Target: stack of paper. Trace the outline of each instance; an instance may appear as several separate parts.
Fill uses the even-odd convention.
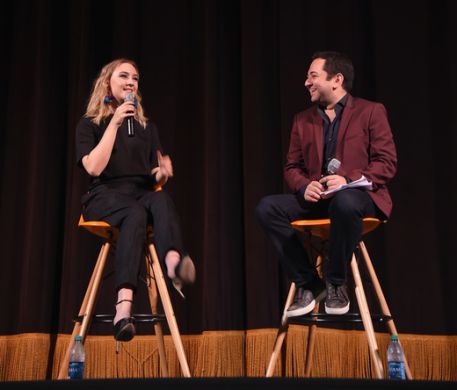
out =
[[[350,183],[342,185],[334,189],[321,192],[321,197],[326,197],[326,196],[337,192],[348,188],[363,188],[368,190],[372,190],[372,182],[368,181],[363,175],[360,179],[353,181]]]

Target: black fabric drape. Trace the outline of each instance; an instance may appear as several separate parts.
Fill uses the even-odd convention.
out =
[[[309,59],[313,51],[330,49],[346,52],[353,58],[356,70],[354,94],[386,104],[398,149],[399,173],[390,186],[395,207],[390,222],[367,237],[367,243],[400,332],[429,333],[457,333],[456,252],[455,248],[456,184],[455,174],[457,141],[454,109],[457,105],[455,69],[457,65],[456,26],[457,5],[452,1],[281,1],[277,0],[227,1],[75,1],[17,1],[3,5],[0,113],[0,215],[1,265],[0,282],[4,309],[0,321],[0,334],[31,332],[70,332],[101,242],[76,227],[80,211],[79,199],[88,181],[74,163],[74,128],[84,111],[93,80],[102,66],[116,57],[131,57],[140,65],[140,84],[147,116],[158,125],[163,146],[173,159],[176,177],[167,185],[180,213],[185,242],[196,263],[198,275],[196,286],[186,290],[187,300],[172,295],[181,330],[186,333],[224,329],[244,329],[277,326],[288,286],[271,246],[254,219],[254,208],[262,196],[285,191],[282,172],[293,115],[310,104],[303,85]],[[113,277],[107,276],[96,311],[114,312]],[[134,311],[147,312],[146,292],[140,288]],[[109,332],[101,326],[94,326],[91,332]]]

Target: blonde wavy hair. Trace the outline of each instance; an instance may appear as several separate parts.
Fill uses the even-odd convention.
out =
[[[136,70],[139,75],[138,67],[134,61],[125,58],[121,58],[112,61],[102,68],[98,77],[94,82],[93,89],[89,99],[86,111],[85,116],[91,119],[95,124],[100,125],[101,121],[108,117],[114,113],[116,101],[114,99],[108,104],[104,102],[105,97],[111,95],[110,84],[110,80],[113,73],[121,64],[126,63],[131,64]],[[136,99],[138,104],[136,108],[135,119],[145,128],[147,124],[147,118],[145,117],[143,108],[141,104],[142,98],[139,89],[137,90]]]

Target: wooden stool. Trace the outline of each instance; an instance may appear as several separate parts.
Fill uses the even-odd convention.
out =
[[[371,357],[374,365],[376,377],[380,379],[384,378],[382,361],[379,352],[372,321],[372,317],[369,310],[355,254],[352,255],[351,266],[355,287],[355,292],[360,314],[368,341]],[[363,241],[360,241],[359,248],[380,305],[381,309],[383,315],[381,319],[385,321],[391,335],[398,335],[395,325],[367,250]],[[277,360],[280,354],[282,345],[288,329],[289,318],[287,316],[287,310],[292,303],[296,292],[296,285],[292,283],[287,297],[280,325],[277,334],[273,351],[271,355],[266,374],[267,377],[272,377]],[[321,219],[317,220],[297,220],[290,224],[298,231],[306,233],[309,241],[312,236],[317,237],[324,241],[328,239],[330,224],[330,219]],[[309,328],[305,366],[305,376],[309,378],[310,374],[315,341],[316,325],[319,309],[319,304],[316,304],[313,312],[301,318],[307,318],[310,324]],[[363,234],[370,232],[383,222],[378,219],[374,218],[363,218]],[[319,251],[316,260],[316,267],[321,278],[322,251]],[[410,369],[405,356],[405,366],[407,378],[412,379]],[[341,316],[332,316],[337,321],[345,315]]]
[[[148,250],[145,255],[146,265],[146,275],[150,305],[153,318],[155,333],[158,339],[158,344],[161,370],[164,377],[168,376],[168,369],[166,358],[163,334],[160,320],[163,315],[157,314],[158,298],[158,290],[173,341],[184,377],[191,377],[179,330],[159,260],[154,246],[152,242],[152,228],[148,228],[148,238],[147,242]],[[76,335],[80,335],[84,343],[93,315],[94,308],[110,247],[116,244],[118,229],[103,221],[85,221],[81,215],[79,226],[98,236],[103,237],[105,241],[102,246],[79,312],[66,353],[60,367],[58,379],[66,379],[69,361],[69,355]]]

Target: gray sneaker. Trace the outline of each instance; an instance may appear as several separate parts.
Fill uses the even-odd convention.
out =
[[[350,302],[348,297],[347,288],[346,284],[338,286],[333,284],[329,282],[326,282],[327,296],[325,303],[325,310],[327,314],[334,314],[339,315],[346,314],[349,310]]]
[[[293,303],[289,307],[286,313],[287,317],[295,317],[304,315],[310,313],[314,308],[316,304],[325,297],[326,293],[325,286],[321,279],[318,278],[303,286],[298,288],[294,298]]]

